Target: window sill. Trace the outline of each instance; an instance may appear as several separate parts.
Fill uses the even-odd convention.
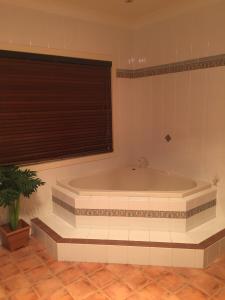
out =
[[[60,168],[68,166],[90,162],[107,159],[109,159],[115,156],[115,154],[114,152],[110,152],[112,153],[100,154],[82,157],[66,159],[59,160],[46,162],[36,164],[28,165],[23,166],[23,168],[28,168],[35,171],[42,171],[51,169]]]

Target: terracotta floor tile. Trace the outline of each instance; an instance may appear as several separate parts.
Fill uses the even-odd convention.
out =
[[[224,288],[220,290],[219,293],[216,294],[213,298],[213,299],[218,300],[224,300],[225,298],[225,288]]]
[[[57,277],[61,280],[64,285],[68,285],[68,284],[73,282],[83,276],[84,273],[82,272],[78,266],[74,266],[67,269],[57,274]]]
[[[54,277],[50,278],[46,280],[43,280],[38,283],[34,286],[35,290],[37,291],[40,296],[45,297],[49,297],[52,293],[57,291],[58,290],[62,288],[62,285],[59,279]]]
[[[23,274],[19,274],[19,275],[14,276],[10,278],[3,282],[2,283],[2,284],[8,292],[12,292],[19,289],[25,289],[30,287],[30,283]]]
[[[33,250],[36,252],[38,252],[44,250],[45,250],[45,248],[43,244],[36,239],[32,237],[31,236],[29,243],[29,245],[32,249]]]
[[[176,291],[185,285],[187,281],[183,277],[178,274],[171,272],[169,272],[165,274],[159,279],[158,284],[172,292],[174,292]]]
[[[204,272],[205,271],[201,269],[187,268],[176,268],[174,272],[180,275],[181,275],[188,280],[191,278],[193,278],[201,276]]]
[[[72,296],[73,297],[76,299],[82,299],[91,295],[92,294],[96,293],[96,289],[89,281],[85,279],[82,279],[66,286],[67,289]]]
[[[222,288],[223,285],[221,281],[220,281],[214,277],[206,273],[202,272],[202,274],[198,276],[194,276],[191,278],[190,279],[190,284],[195,287],[202,291],[202,292],[207,294],[210,296],[214,295],[218,290]]]
[[[47,264],[47,265],[51,271],[55,274],[57,274],[69,268],[70,267],[70,263],[61,261],[54,261],[52,262]]]
[[[150,295],[152,294],[147,290],[142,290],[144,291],[137,292],[130,297],[129,297],[125,300],[149,300],[153,299],[162,300],[181,300],[176,295],[169,293],[165,292],[164,294],[163,292],[161,296]],[[191,298],[190,300],[192,300]],[[158,297],[160,298],[157,298]]]
[[[4,265],[0,268],[0,280],[4,280],[19,273],[20,272],[16,265],[11,263]]]
[[[148,279],[146,275],[142,270],[138,269],[135,269],[131,272],[127,273],[125,277],[121,279],[126,283],[127,283],[130,288],[133,289],[139,289],[144,286],[148,284],[150,280]]]
[[[154,266],[143,266],[142,268],[145,273],[151,278],[155,280],[156,279],[163,275],[164,274],[166,274],[169,270],[170,269],[166,267]]]
[[[47,279],[53,276],[52,275],[52,274],[48,268],[44,265],[41,265],[25,273],[25,275],[31,283],[36,283],[40,281],[40,280]]]
[[[224,281],[225,281],[225,265],[213,264],[207,268],[206,271],[208,273],[211,275],[212,275]]]
[[[18,261],[25,258],[26,256],[30,256],[32,252],[32,248],[29,246],[22,248],[12,252],[11,256],[12,256],[14,260]]]
[[[7,293],[4,287],[4,285],[3,287],[0,283],[0,299],[7,296]]]
[[[160,300],[182,300],[179,298],[175,294],[169,293],[165,293]],[[192,300],[191,298],[190,300]]]
[[[47,297],[42,298],[42,300],[73,300],[74,298],[69,294],[67,290],[63,289],[59,289],[61,290],[57,290],[57,291],[52,293],[52,294],[47,296]]]
[[[141,298],[139,299],[148,300],[159,300],[163,299],[164,294],[165,296],[166,290],[161,287],[161,286],[154,282],[152,284],[151,282],[148,286],[137,292],[137,295]]]
[[[195,288],[190,286],[187,286],[183,288],[176,294],[181,300],[205,300],[209,298],[203,293]]]
[[[124,283],[119,281],[115,281],[117,282],[114,282],[104,289],[103,290],[106,294],[108,296],[114,300],[121,300],[125,299],[130,295],[132,291],[130,287]]]
[[[93,284],[100,288],[102,288],[109,284],[117,278],[111,273],[111,272],[106,269],[103,269],[98,271],[89,277],[89,278]]]
[[[33,269],[39,266],[43,265],[43,263],[37,256],[32,255],[28,256],[24,257],[25,258],[17,262],[17,266],[22,270],[25,272],[26,271],[32,270]]]
[[[136,293],[132,295],[127,298],[126,300],[145,300],[148,298],[143,298],[140,294]]]
[[[40,257],[43,261],[43,262],[47,263],[51,263],[55,261],[49,254],[46,250],[42,250],[36,253],[38,257]]]
[[[92,274],[97,271],[103,268],[104,266],[104,264],[100,263],[79,263],[79,266],[81,270],[87,274]]]
[[[38,300],[39,298],[35,292],[31,288],[29,289],[23,289],[19,290],[10,296],[12,297],[8,298],[11,300]]]
[[[115,264],[108,264],[107,266],[106,264],[106,269],[113,273],[115,275],[120,278],[123,277],[125,278],[126,276],[129,272],[132,272],[139,267],[131,265]]]
[[[97,292],[97,293],[87,297],[88,298],[83,298],[86,300],[109,300],[109,299],[106,295],[101,292]]]
[[[11,256],[8,254],[4,254],[6,255],[2,255],[0,258],[0,267],[2,267],[4,265],[11,263],[13,263]]]

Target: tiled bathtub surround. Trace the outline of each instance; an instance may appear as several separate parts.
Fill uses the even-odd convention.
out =
[[[216,205],[216,199],[210,201],[194,208],[187,211],[169,211],[147,210],[136,210],[104,209],[93,209],[79,208],[75,208],[71,206],[59,199],[53,196],[52,201],[63,208],[67,210],[71,213],[75,215],[82,216],[97,216],[120,217],[130,217],[153,218],[166,218],[185,219],[189,218],[203,211],[213,207]]]
[[[71,192],[66,189],[56,185],[52,190],[53,194],[53,212],[70,224],[74,226],[88,226],[92,224],[94,226],[105,226],[114,227],[121,226],[125,228],[147,229],[151,228],[155,230],[184,232],[201,224],[215,217],[216,213],[216,189],[211,187],[197,193],[193,195],[180,198],[141,197],[91,196],[81,196]]]
[[[212,68],[223,66],[225,66],[225,54],[222,54],[218,55],[205,57],[189,60],[161,65],[148,67],[146,68],[142,68],[133,70],[125,69],[118,69],[117,72],[117,77],[122,78],[138,78],[143,77],[160,75],[164,74],[182,72],[201,69]]]

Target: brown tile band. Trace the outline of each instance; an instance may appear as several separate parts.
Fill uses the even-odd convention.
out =
[[[216,198],[210,201],[187,211],[168,211],[146,210],[132,210],[110,209],[93,209],[79,208],[75,208],[56,197],[52,197],[52,201],[58,205],[65,209],[71,213],[78,216],[97,216],[120,217],[127,217],[158,218],[187,219],[199,213],[215,206],[216,204]]]
[[[51,237],[55,242],[60,243],[84,244],[105,245],[131,246],[146,247],[172,248],[183,249],[201,249],[203,250],[213,244],[225,237],[225,229],[222,230],[203,241],[197,244],[187,243],[183,243],[161,242],[154,242],[140,241],[118,240],[89,239],[73,238],[64,238],[59,235],[47,225],[42,221],[38,218],[35,218],[30,221]]]
[[[117,77],[122,78],[136,78],[152,76],[160,75],[164,74],[181,72],[194,70],[201,69],[225,66],[225,54],[221,54],[219,55],[211,56],[188,60],[172,63],[154,66],[143,68],[133,70],[125,69],[118,69],[117,72]]]

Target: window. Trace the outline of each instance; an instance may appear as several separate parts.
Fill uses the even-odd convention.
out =
[[[35,54],[0,50],[0,164],[19,164],[30,163],[104,153],[112,152],[112,117],[111,94],[111,62],[103,61],[80,59],[67,57]]]

